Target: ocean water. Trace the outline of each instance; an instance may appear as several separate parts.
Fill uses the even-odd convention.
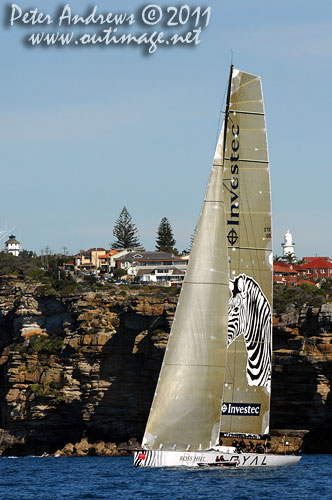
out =
[[[286,499],[299,500],[332,500],[332,455],[307,455],[295,466],[270,469],[218,469],[214,470],[190,469],[137,469],[132,466],[133,461],[132,457],[40,458],[35,457],[21,458],[0,458],[0,500],[49,500],[68,499],[73,500],[96,499],[133,499],[156,500],[164,499],[181,500],[201,499],[244,500],[282,500]]]

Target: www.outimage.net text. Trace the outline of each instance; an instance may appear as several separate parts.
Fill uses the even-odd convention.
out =
[[[201,33],[208,27],[211,17],[211,7],[204,7],[184,5],[163,7],[156,4],[149,4],[142,6],[135,12],[101,12],[96,4],[83,14],[74,12],[69,3],[62,7],[52,14],[40,10],[36,8],[26,10],[17,4],[11,4],[8,8],[6,19],[11,28],[19,26],[34,27],[34,31],[24,37],[24,42],[29,46],[56,46],[60,47],[71,46],[75,47],[94,46],[142,46],[148,54],[152,54],[161,46],[168,47],[181,46],[198,46],[201,42]],[[58,31],[52,31],[55,25]]]

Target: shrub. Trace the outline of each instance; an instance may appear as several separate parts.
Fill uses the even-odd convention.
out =
[[[299,308],[303,307],[305,305],[311,307],[320,307],[325,301],[325,292],[324,290],[308,284],[302,284],[298,286],[288,287],[284,285],[274,284],[273,295],[273,304],[274,312],[280,314],[289,311],[292,307]]]
[[[57,398],[61,398],[61,395],[58,395],[59,389],[61,387],[60,384],[53,381],[49,381],[51,382],[46,382],[42,384],[40,383],[36,383],[30,384],[30,388],[32,392],[38,396],[57,396]]]
[[[55,337],[50,337],[42,335],[34,335],[27,340],[23,342],[16,344],[12,344],[11,348],[22,355],[26,354],[43,353],[53,353],[61,350],[63,346],[63,339],[57,336]]]
[[[164,337],[168,333],[161,329],[154,329],[152,332],[151,340],[152,339],[154,341]]]
[[[29,276],[33,277],[37,276],[41,276],[44,272],[40,270],[41,264],[40,259],[35,255],[28,252],[23,251],[20,255],[16,256],[9,253],[0,252],[0,275],[4,275],[13,274],[23,276]]]
[[[63,344],[63,339],[60,337],[51,337],[39,335],[35,335],[29,339],[29,347],[32,352],[48,352],[52,353],[53,352],[58,351],[62,348]]]

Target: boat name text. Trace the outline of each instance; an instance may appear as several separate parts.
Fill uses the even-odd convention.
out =
[[[247,456],[243,454],[239,455],[233,455],[230,459],[230,461],[235,461],[235,460],[239,461],[239,465],[242,466],[246,465],[247,466],[266,466],[267,464],[266,459],[266,455],[249,455]]]
[[[230,212],[229,217],[227,220],[227,225],[232,226],[227,234],[227,238],[231,246],[234,246],[238,239],[239,213],[239,176],[238,178],[239,171],[239,167],[237,163],[239,159],[239,155],[238,151],[240,146],[239,137],[239,126],[232,125],[232,130],[233,138],[231,143],[232,149],[230,160],[231,163],[230,166],[232,177],[230,181],[230,187],[228,190],[231,196],[230,205]]]

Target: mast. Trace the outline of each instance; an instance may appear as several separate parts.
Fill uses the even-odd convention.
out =
[[[230,66],[230,71],[228,85],[227,95],[226,99],[225,114],[224,125],[223,146],[223,158],[225,157],[224,156],[226,144],[227,128],[229,115],[229,107],[231,92],[231,86],[233,70],[234,67],[232,63]]]

